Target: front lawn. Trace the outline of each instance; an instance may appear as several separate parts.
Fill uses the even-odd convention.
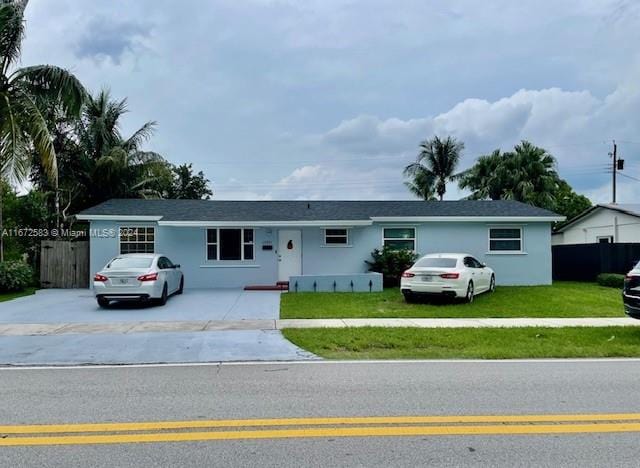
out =
[[[0,293],[0,302],[8,301],[19,297],[30,295],[35,293],[36,289],[37,288],[30,287],[20,292]]]
[[[640,327],[613,327],[591,328],[570,327],[572,328],[448,329],[394,328],[301,329],[283,329],[284,336],[295,344],[322,357],[330,359],[422,359],[471,358],[486,359],[619,357],[640,357]]]
[[[595,283],[557,282],[550,286],[522,286],[498,287],[493,294],[486,293],[476,297],[473,304],[466,304],[457,302],[406,304],[398,288],[387,289],[379,293],[292,293],[282,294],[280,318],[383,318],[404,317],[408,318],[499,317],[618,317],[624,316],[620,289],[601,287]]]

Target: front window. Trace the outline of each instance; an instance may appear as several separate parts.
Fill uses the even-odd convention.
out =
[[[120,254],[138,253],[154,253],[155,249],[155,231],[154,227],[121,226],[119,230]]]
[[[415,251],[415,228],[383,228],[383,246],[388,247],[394,250],[403,250],[403,249]]]
[[[231,261],[254,260],[254,229],[249,229],[232,228],[230,229],[207,229],[207,238],[206,242],[207,254],[207,260],[213,261],[218,260],[226,261],[233,260]]]
[[[522,252],[522,228],[489,228],[489,252]]]
[[[325,229],[325,245],[334,246],[344,245],[348,245],[348,229]]]

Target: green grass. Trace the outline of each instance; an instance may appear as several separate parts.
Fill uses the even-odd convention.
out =
[[[594,283],[564,282],[557,282],[550,286],[526,286],[498,287],[494,293],[478,295],[472,305],[457,302],[406,304],[398,288],[387,289],[379,293],[292,293],[282,294],[280,318],[379,318],[402,317],[412,318],[423,317],[429,318],[474,317],[617,317],[624,316],[620,290],[600,286]]]
[[[37,288],[30,287],[20,292],[0,293],[0,302],[8,301],[19,297],[30,295],[35,293],[36,289]]]
[[[455,329],[385,328],[309,329],[283,329],[284,336],[295,344],[322,357],[330,359],[421,359],[470,358],[489,359],[539,358],[640,357],[640,327],[616,327],[586,328],[573,327],[567,328]]]

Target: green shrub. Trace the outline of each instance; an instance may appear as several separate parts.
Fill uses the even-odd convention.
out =
[[[597,276],[597,283],[601,286],[616,288],[622,289],[623,287],[625,275],[612,273],[602,273]]]
[[[18,292],[23,290],[32,284],[33,278],[33,271],[30,266],[23,262],[19,261],[6,261],[0,263],[0,292]]]
[[[394,287],[399,285],[401,274],[412,266],[418,256],[412,250],[396,250],[385,246],[382,250],[376,249],[372,252],[371,256],[373,260],[364,262],[369,266],[369,271],[383,273],[383,283],[385,287]]]

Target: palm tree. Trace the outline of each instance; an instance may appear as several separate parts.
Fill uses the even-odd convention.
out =
[[[157,197],[158,193],[151,188],[157,176],[162,175],[168,170],[166,160],[156,152],[143,151],[142,146],[152,135],[155,129],[156,123],[152,121],[146,123],[128,138],[123,137],[120,131],[120,119],[127,111],[126,99],[116,101],[112,99],[108,90],[103,90],[94,97],[89,97],[83,109],[82,116],[77,132],[82,155],[78,179],[79,188],[86,198],[83,202],[85,206],[95,204],[110,198]]]
[[[434,187],[435,181],[435,175],[428,169],[421,165],[416,164],[412,164],[410,170],[409,167],[405,170],[405,175],[411,176],[411,180],[403,182],[409,191],[418,197],[426,201],[436,200]]]
[[[555,168],[556,164],[555,158],[543,149],[534,145],[526,140],[515,146],[513,152],[502,153],[496,149],[491,155],[481,156],[471,168],[459,175],[459,188],[471,190],[471,195],[467,198],[476,199],[511,199],[527,203],[544,208],[553,209],[555,202],[555,197],[561,182]]]
[[[544,149],[536,146],[527,141],[523,141],[515,146],[513,155],[508,161],[507,169],[511,175],[511,184],[505,192],[505,198],[518,200],[542,207],[552,207],[555,202],[554,195],[558,189],[559,177],[556,171],[556,159]]]
[[[48,177],[57,191],[57,160],[48,126],[42,110],[44,103],[55,102],[66,115],[77,115],[86,93],[81,84],[74,76],[64,69],[49,65],[41,65],[15,69],[15,65],[20,56],[22,40],[24,35],[24,11],[28,0],[0,0],[0,178],[15,182],[23,182],[28,174],[31,149],[35,151],[40,159]],[[0,231],[2,228],[2,202],[0,197]],[[3,250],[0,237],[0,261],[3,261]]]
[[[498,148],[489,155],[480,156],[472,167],[461,173],[459,177],[459,188],[471,190],[472,193],[466,198],[475,200],[490,199],[496,200],[502,198],[503,194],[502,192],[508,178],[507,172],[502,164],[505,157]]]
[[[429,140],[423,141],[420,145],[421,150],[415,162],[405,167],[404,174],[412,179],[407,186],[412,192],[426,200],[432,199],[434,191],[442,201],[446,190],[446,183],[457,178],[456,170],[461,158],[461,153],[464,148],[464,144],[453,137],[449,136],[443,139],[436,136]]]

